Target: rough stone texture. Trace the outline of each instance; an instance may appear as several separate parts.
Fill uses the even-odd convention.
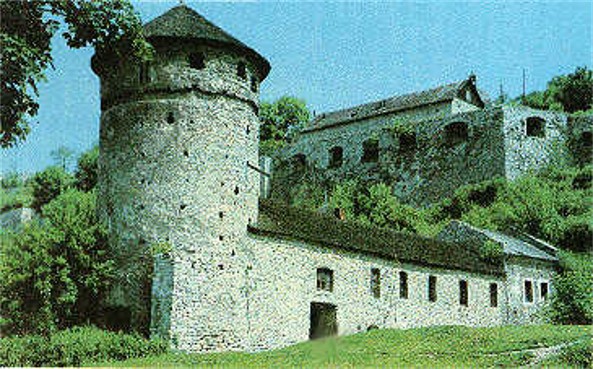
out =
[[[274,167],[291,170],[290,166],[281,164],[297,154],[304,154],[308,164],[319,168],[332,184],[353,178],[364,181],[381,181],[391,185],[395,194],[404,202],[416,205],[427,205],[450,195],[460,186],[500,177],[511,180],[531,171],[535,171],[553,162],[568,159],[567,118],[565,114],[531,109],[526,107],[489,107],[482,109],[459,98],[436,105],[421,106],[415,109],[374,116],[356,121],[350,120],[320,129],[304,131],[298,140],[277,158],[279,163]],[[378,162],[368,163],[361,162],[364,141],[375,138],[379,141],[380,154]],[[545,120],[544,137],[529,137],[526,133],[526,119],[530,117],[537,117]],[[454,123],[466,124],[468,137],[452,145],[447,138],[447,127]],[[343,164],[337,168],[330,167],[330,149],[340,146],[343,150]],[[403,134],[398,126],[405,127],[406,133],[415,135],[416,144],[404,150],[400,143]],[[282,186],[282,183],[276,182],[273,186]]]
[[[204,345],[214,347],[222,342],[237,340],[226,322],[240,291],[229,283],[235,278],[234,264],[238,263],[241,237],[245,234],[247,224],[257,219],[257,201],[259,190],[259,174],[248,167],[247,162],[258,165],[257,140],[258,135],[257,92],[251,91],[252,66],[247,63],[247,77],[243,79],[237,75],[237,64],[246,60],[232,53],[189,43],[158,45],[156,59],[152,62],[149,71],[151,82],[145,85],[140,83],[138,66],[126,66],[102,78],[103,108],[100,143],[99,213],[108,221],[114,258],[118,263],[122,277],[112,296],[111,304],[131,307],[133,327],[147,326],[149,318],[150,276],[154,255],[150,248],[155,245],[167,245],[173,248],[171,267],[157,261],[153,293],[160,297],[161,285],[173,284],[171,302],[158,303],[153,312],[171,307],[171,339],[184,335],[197,346],[202,339]],[[197,51],[205,53],[206,68],[199,70],[188,67],[188,54]],[[194,315],[190,320],[181,316],[189,311],[201,311],[208,316],[207,322]],[[175,277],[160,278],[164,268]],[[153,333],[161,329],[153,326]]]
[[[537,265],[530,258],[511,262],[497,273],[463,271],[453,266],[430,267],[364,252],[365,247],[354,247],[355,237],[334,248],[328,248],[314,243],[257,235],[260,180],[258,169],[258,84],[265,75],[236,49],[189,40],[153,40],[157,57],[148,65],[112,65],[112,69],[101,68],[96,58],[93,67],[101,78],[102,110],[100,140],[98,212],[108,223],[110,245],[120,276],[110,297],[112,305],[130,309],[132,327],[170,340],[172,347],[191,352],[270,349],[309,339],[310,303],[327,302],[337,306],[338,334],[349,334],[375,327],[411,327],[436,324],[492,325],[509,323],[509,308],[514,322],[527,323],[540,305],[522,306],[520,286],[524,278],[547,280],[552,273],[547,264]],[[379,164],[358,165],[361,142],[371,133],[379,135],[381,148],[395,150],[398,140],[387,135],[393,117],[377,116],[350,124],[319,130],[307,145],[309,159],[324,161],[331,144],[351,145],[345,154],[346,167],[371,173],[385,161],[387,175],[398,173],[411,188],[409,198],[414,199],[417,187],[432,195],[440,192],[428,179],[461,183],[456,170],[463,168],[471,174],[476,162],[487,167],[471,178],[478,180],[486,173],[504,173],[501,110],[478,110],[453,98],[447,103],[435,100],[435,104],[401,113],[424,123],[415,125],[419,148],[434,143],[430,156],[420,160],[418,150],[414,150],[411,170],[407,166],[410,157],[381,156]],[[441,127],[460,118],[469,123],[469,140],[453,147],[442,147]],[[317,291],[316,268],[328,268],[334,271],[333,292]],[[408,273],[409,299],[399,299],[399,273],[402,269]],[[381,295],[375,298],[371,290],[371,267],[380,269]],[[469,282],[469,306],[459,305],[459,279]],[[427,302],[428,275],[437,276],[437,301]],[[499,285],[499,307],[490,307],[489,289],[491,282]],[[189,62],[191,53],[203,53],[205,62],[204,68],[192,68]],[[425,161],[437,158],[452,167],[432,167]],[[245,63],[246,78],[238,76],[238,64]],[[404,246],[395,244],[393,255]],[[262,161],[262,167],[267,171],[269,162]]]

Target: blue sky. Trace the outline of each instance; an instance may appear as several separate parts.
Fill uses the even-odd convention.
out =
[[[592,6],[590,2],[576,3],[463,3],[355,2],[342,3],[199,2],[185,1],[188,5],[269,59],[273,69],[261,89],[261,99],[270,101],[287,94],[305,99],[311,109],[318,113],[428,88],[465,78],[472,71],[478,76],[478,86],[492,97],[497,97],[501,82],[506,93],[514,97],[522,92],[522,68],[526,69],[528,91],[545,89],[546,84],[554,75],[570,73],[578,66],[592,66]],[[99,81],[90,68],[91,49],[69,50],[59,36],[53,41],[54,69],[47,72],[48,81],[41,84],[39,100],[41,107],[26,141],[1,153],[1,172],[34,172],[54,163],[49,153],[62,145],[80,153],[97,143],[100,113],[99,102]],[[160,15],[178,2],[149,2],[133,1],[144,22]]]

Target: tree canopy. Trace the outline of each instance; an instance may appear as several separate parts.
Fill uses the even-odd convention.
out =
[[[548,82],[546,91],[536,91],[519,98],[515,99],[515,101],[536,109],[549,110],[557,110],[571,113],[593,109],[593,72],[585,67],[577,67],[575,72],[565,75],[556,76]]]
[[[39,105],[36,99],[38,95],[38,83],[45,79],[45,70],[52,65],[51,39],[60,28],[60,22],[65,23],[67,28],[62,34],[68,45],[73,48],[92,46],[99,51],[111,51],[124,58],[134,58],[143,59],[151,56],[151,48],[143,38],[141,21],[127,0],[121,1],[99,0],[92,1],[74,0],[24,0],[20,1],[0,1],[0,12],[3,18],[0,24],[0,49],[2,50],[0,62],[0,114],[1,128],[0,147],[10,147],[25,139],[30,130],[29,120],[37,114]]]
[[[265,102],[261,104],[259,115],[260,119],[260,150],[262,154],[268,154],[281,147],[286,143],[291,141],[310,119],[310,113],[304,100],[288,96],[284,96],[271,103]]]

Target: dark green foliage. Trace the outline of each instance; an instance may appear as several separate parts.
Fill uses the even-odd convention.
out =
[[[586,111],[593,108],[593,72],[586,67],[577,67],[575,72],[565,75],[556,76],[548,82],[546,90],[533,92],[523,97],[515,99],[515,101],[536,109],[549,110],[558,110],[573,113],[579,111]]]
[[[35,210],[39,212],[43,206],[47,204],[62,193],[64,191],[72,184],[73,177],[59,166],[52,166],[41,172],[36,173],[32,179],[31,184],[33,195],[33,200],[31,205]]]
[[[40,1],[0,1],[0,12],[3,18],[0,24],[0,41],[2,73],[0,88],[1,107],[0,112],[1,129],[0,146],[7,147],[25,139],[30,129],[27,119],[36,115],[39,107],[35,97],[38,93],[37,84],[45,79],[45,70],[52,65],[51,46],[51,39],[59,27],[59,18],[69,26],[63,35],[69,47],[78,48],[92,45],[98,50],[112,50],[122,59],[129,58],[146,58],[150,53],[150,46],[143,40],[141,23],[128,1],[114,1],[104,0],[90,1],[68,0]]]
[[[480,255],[484,260],[493,261],[501,261],[504,255],[504,249],[502,245],[498,243],[493,241],[487,240],[480,247]]]
[[[555,322],[563,324],[593,324],[593,281],[591,277],[593,274],[593,257],[589,254],[580,254],[563,251],[559,253],[560,265],[560,272],[553,282],[555,292],[552,299],[551,310],[551,317]]]
[[[286,142],[290,142],[310,119],[310,114],[304,101],[294,97],[284,96],[272,103],[264,102],[261,104],[259,113],[260,123],[260,154],[265,155],[269,155],[284,146]]]
[[[86,193],[70,189],[42,208],[43,220],[30,223],[21,231],[2,244],[0,266],[0,315],[5,319],[3,331],[11,334],[46,333],[56,328],[62,328],[87,322],[97,316],[103,296],[113,277],[113,266],[107,251],[106,236],[105,230],[96,217],[95,205],[96,197],[93,192]]]
[[[78,366],[95,362],[116,361],[166,353],[168,350],[165,342],[158,340],[149,341],[136,334],[129,334],[109,332],[92,327],[77,327],[57,332],[49,336],[37,336],[33,335],[0,339],[0,366],[60,366]]]
[[[99,147],[95,146],[90,150],[82,154],[78,160],[78,165],[77,169],[75,173],[76,183],[76,187],[81,190],[87,192],[91,190],[96,186],[98,173],[98,167]]]

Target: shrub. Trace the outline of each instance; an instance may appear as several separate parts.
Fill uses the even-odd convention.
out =
[[[82,154],[78,160],[77,169],[75,173],[76,183],[76,187],[81,190],[87,192],[93,189],[97,185],[98,167],[99,147],[95,146],[90,150]]]
[[[97,221],[95,209],[95,194],[70,189],[43,208],[44,221],[33,221],[12,237],[6,237],[2,246],[0,264],[0,311],[4,319],[3,330],[10,334],[47,333],[55,329],[85,323],[96,315],[102,299],[113,275],[113,264],[107,251],[106,234],[104,227]]]
[[[35,174],[31,182],[33,197],[32,206],[36,211],[40,211],[42,207],[58,196],[67,188],[72,184],[72,176],[66,172],[62,167],[52,166],[41,172]]]
[[[481,259],[492,261],[497,261],[501,259],[504,254],[504,250],[503,246],[499,243],[490,240],[486,240],[481,246],[479,250]]]
[[[165,341],[159,340],[147,340],[136,334],[129,334],[110,332],[93,327],[77,327],[57,332],[50,336],[37,336],[33,335],[18,337],[4,338],[0,340],[0,366],[78,366],[91,363],[112,361],[161,354],[167,352],[167,345]]]
[[[559,358],[562,362],[574,365],[575,366],[585,368],[591,368],[593,365],[593,344],[591,340],[585,340],[576,344],[570,345],[563,349],[559,356]]]
[[[593,274],[593,256],[586,254],[579,254],[566,251],[560,251],[559,256],[561,269],[553,282],[555,292],[553,296],[550,313],[552,318],[556,323],[565,324],[591,324],[593,321],[593,281],[590,279]]]

